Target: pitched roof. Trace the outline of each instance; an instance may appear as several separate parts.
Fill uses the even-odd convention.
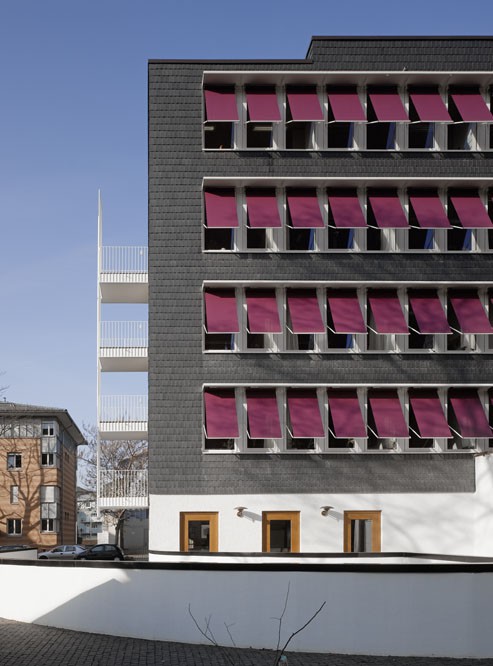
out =
[[[4,400],[0,402],[0,416],[22,418],[35,417],[54,418],[58,420],[65,430],[67,430],[77,445],[86,444],[85,438],[72,418],[67,410],[62,408],[41,406],[19,403],[15,403]]]

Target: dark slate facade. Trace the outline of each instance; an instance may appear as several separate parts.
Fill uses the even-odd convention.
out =
[[[202,283],[208,280],[382,280],[387,281],[424,280],[493,281],[493,270],[490,255],[346,254],[295,255],[277,254],[206,254],[201,251],[202,178],[217,176],[381,176],[478,177],[492,176],[491,153],[447,154],[442,160],[432,153],[356,153],[286,152],[241,151],[209,152],[202,151],[202,79],[204,70],[404,70],[467,71],[492,69],[493,39],[481,38],[313,38],[306,61],[150,61],[149,66],[149,462],[150,494],[319,493],[474,492],[474,461],[471,454],[353,455],[246,455],[202,454],[202,388],[204,383],[332,383],[474,384],[493,383],[493,364],[489,355],[360,355],[282,356],[202,353]]]

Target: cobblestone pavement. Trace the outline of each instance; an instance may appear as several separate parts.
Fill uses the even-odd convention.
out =
[[[275,653],[269,650],[229,649],[169,642],[152,641],[78,632],[0,619],[0,666],[34,666],[40,664],[44,666],[273,666]],[[288,653],[288,666],[492,666],[493,660],[381,657]]]

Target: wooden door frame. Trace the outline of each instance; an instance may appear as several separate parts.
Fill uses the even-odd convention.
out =
[[[271,520],[289,520],[291,523],[291,547],[290,552],[295,553],[300,552],[300,511],[262,511],[262,552],[270,552],[270,531],[269,526]]]
[[[351,542],[351,520],[372,520],[372,552],[381,552],[381,510],[360,510],[358,511],[344,511],[344,552],[351,552],[352,543]]]
[[[209,552],[218,552],[218,512],[180,512],[180,552],[189,552],[188,545],[188,523],[195,520],[209,520]]]

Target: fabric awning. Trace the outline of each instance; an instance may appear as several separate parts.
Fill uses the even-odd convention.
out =
[[[335,121],[340,122],[362,122],[366,121],[366,116],[358,95],[356,91],[350,92],[351,91],[342,92],[330,91],[328,94],[329,103]]]
[[[376,390],[368,392],[368,403],[372,413],[377,436],[381,438],[409,437],[408,427],[406,423],[397,390]]]
[[[409,403],[416,422],[419,437],[424,438],[450,438],[452,435],[448,426],[438,394],[435,389],[411,389],[409,392]]]
[[[428,194],[410,195],[409,200],[416,217],[419,227],[426,229],[448,228],[451,226],[446,213],[444,207],[437,194]]]
[[[248,330],[252,333],[281,333],[281,326],[276,298],[276,294],[274,289],[246,289],[246,297],[248,321]]]
[[[275,89],[264,89],[260,88],[250,89],[247,88],[246,93],[248,116],[249,121],[262,122],[276,122],[281,121],[281,117]]]
[[[280,228],[282,225],[275,191],[267,189],[265,191],[257,190],[251,190],[246,192],[248,219],[248,223],[251,228]]]
[[[315,390],[306,390],[290,389],[287,393],[287,403],[291,428],[290,428],[293,438],[306,438],[325,437],[325,432],[320,412],[317,395]]]
[[[359,302],[357,293],[355,289],[327,289],[327,296],[328,304],[335,332],[345,334],[366,333],[367,331]]]
[[[288,308],[291,320],[292,332],[296,334],[317,333],[321,333],[325,331],[316,293],[314,289],[299,290],[295,289],[287,289],[287,300]]]
[[[235,293],[235,289],[208,289],[204,292],[205,306],[206,330],[209,333],[234,333],[239,332],[239,326]]]
[[[410,97],[420,121],[427,122],[451,122],[452,120],[448,111],[439,93],[434,91],[423,93],[410,93]]]
[[[237,438],[239,433],[235,394],[234,389],[205,389],[204,394],[205,422],[206,434],[207,438]]]
[[[397,194],[368,194],[368,200],[374,215],[376,224],[380,228],[408,228],[408,222],[404,210]]]
[[[333,433],[336,438],[356,438],[354,437],[366,438],[367,434],[356,390],[352,389],[347,390],[333,389],[328,389],[328,399],[330,412],[332,423]]]
[[[489,437],[493,436],[492,430],[489,425],[487,418],[476,389],[450,389],[448,397],[449,401],[449,407],[451,406],[455,415],[459,432],[463,438]]]
[[[398,93],[394,91],[390,91],[388,92],[370,92],[369,96],[374,112],[379,122],[408,122],[409,120],[406,110]]]
[[[209,228],[235,228],[239,226],[237,211],[235,189],[217,189],[215,190],[208,190],[204,191],[206,216],[206,226]]]
[[[408,295],[410,305],[415,316],[420,334],[437,334],[441,333],[446,334],[451,333],[445,312],[437,293],[435,290],[409,290]]]
[[[477,93],[452,93],[451,96],[461,118],[464,122],[493,122],[493,116],[481,94]]]
[[[248,426],[248,433],[251,439],[261,439],[272,438],[277,439],[282,437],[279,413],[277,403],[276,393],[274,389],[251,389],[246,392]]]
[[[292,120],[297,121],[319,121],[324,120],[324,115],[318,97],[317,93],[315,88],[309,88],[304,87],[300,88],[288,88],[286,93]]]
[[[368,290],[368,301],[374,320],[377,333],[382,334],[407,334],[409,331],[402,309],[398,295],[396,290]]]
[[[489,228],[493,226],[492,222],[485,207],[477,194],[473,195],[454,195],[449,198],[456,212],[462,226],[466,229]]]
[[[339,192],[332,194],[330,192],[328,198],[334,224],[338,228],[362,228],[366,227],[366,222],[357,194],[352,192],[344,193]]]
[[[316,190],[288,190],[286,194],[289,211],[291,219],[291,223],[294,228],[323,228],[324,224],[320,207],[317,196]]]
[[[473,290],[453,290],[449,292],[449,299],[459,323],[461,332],[465,334],[492,334],[493,330],[481,301],[480,301],[478,292]]]
[[[234,88],[208,87],[204,89],[206,116],[206,121],[238,121],[239,119]]]

